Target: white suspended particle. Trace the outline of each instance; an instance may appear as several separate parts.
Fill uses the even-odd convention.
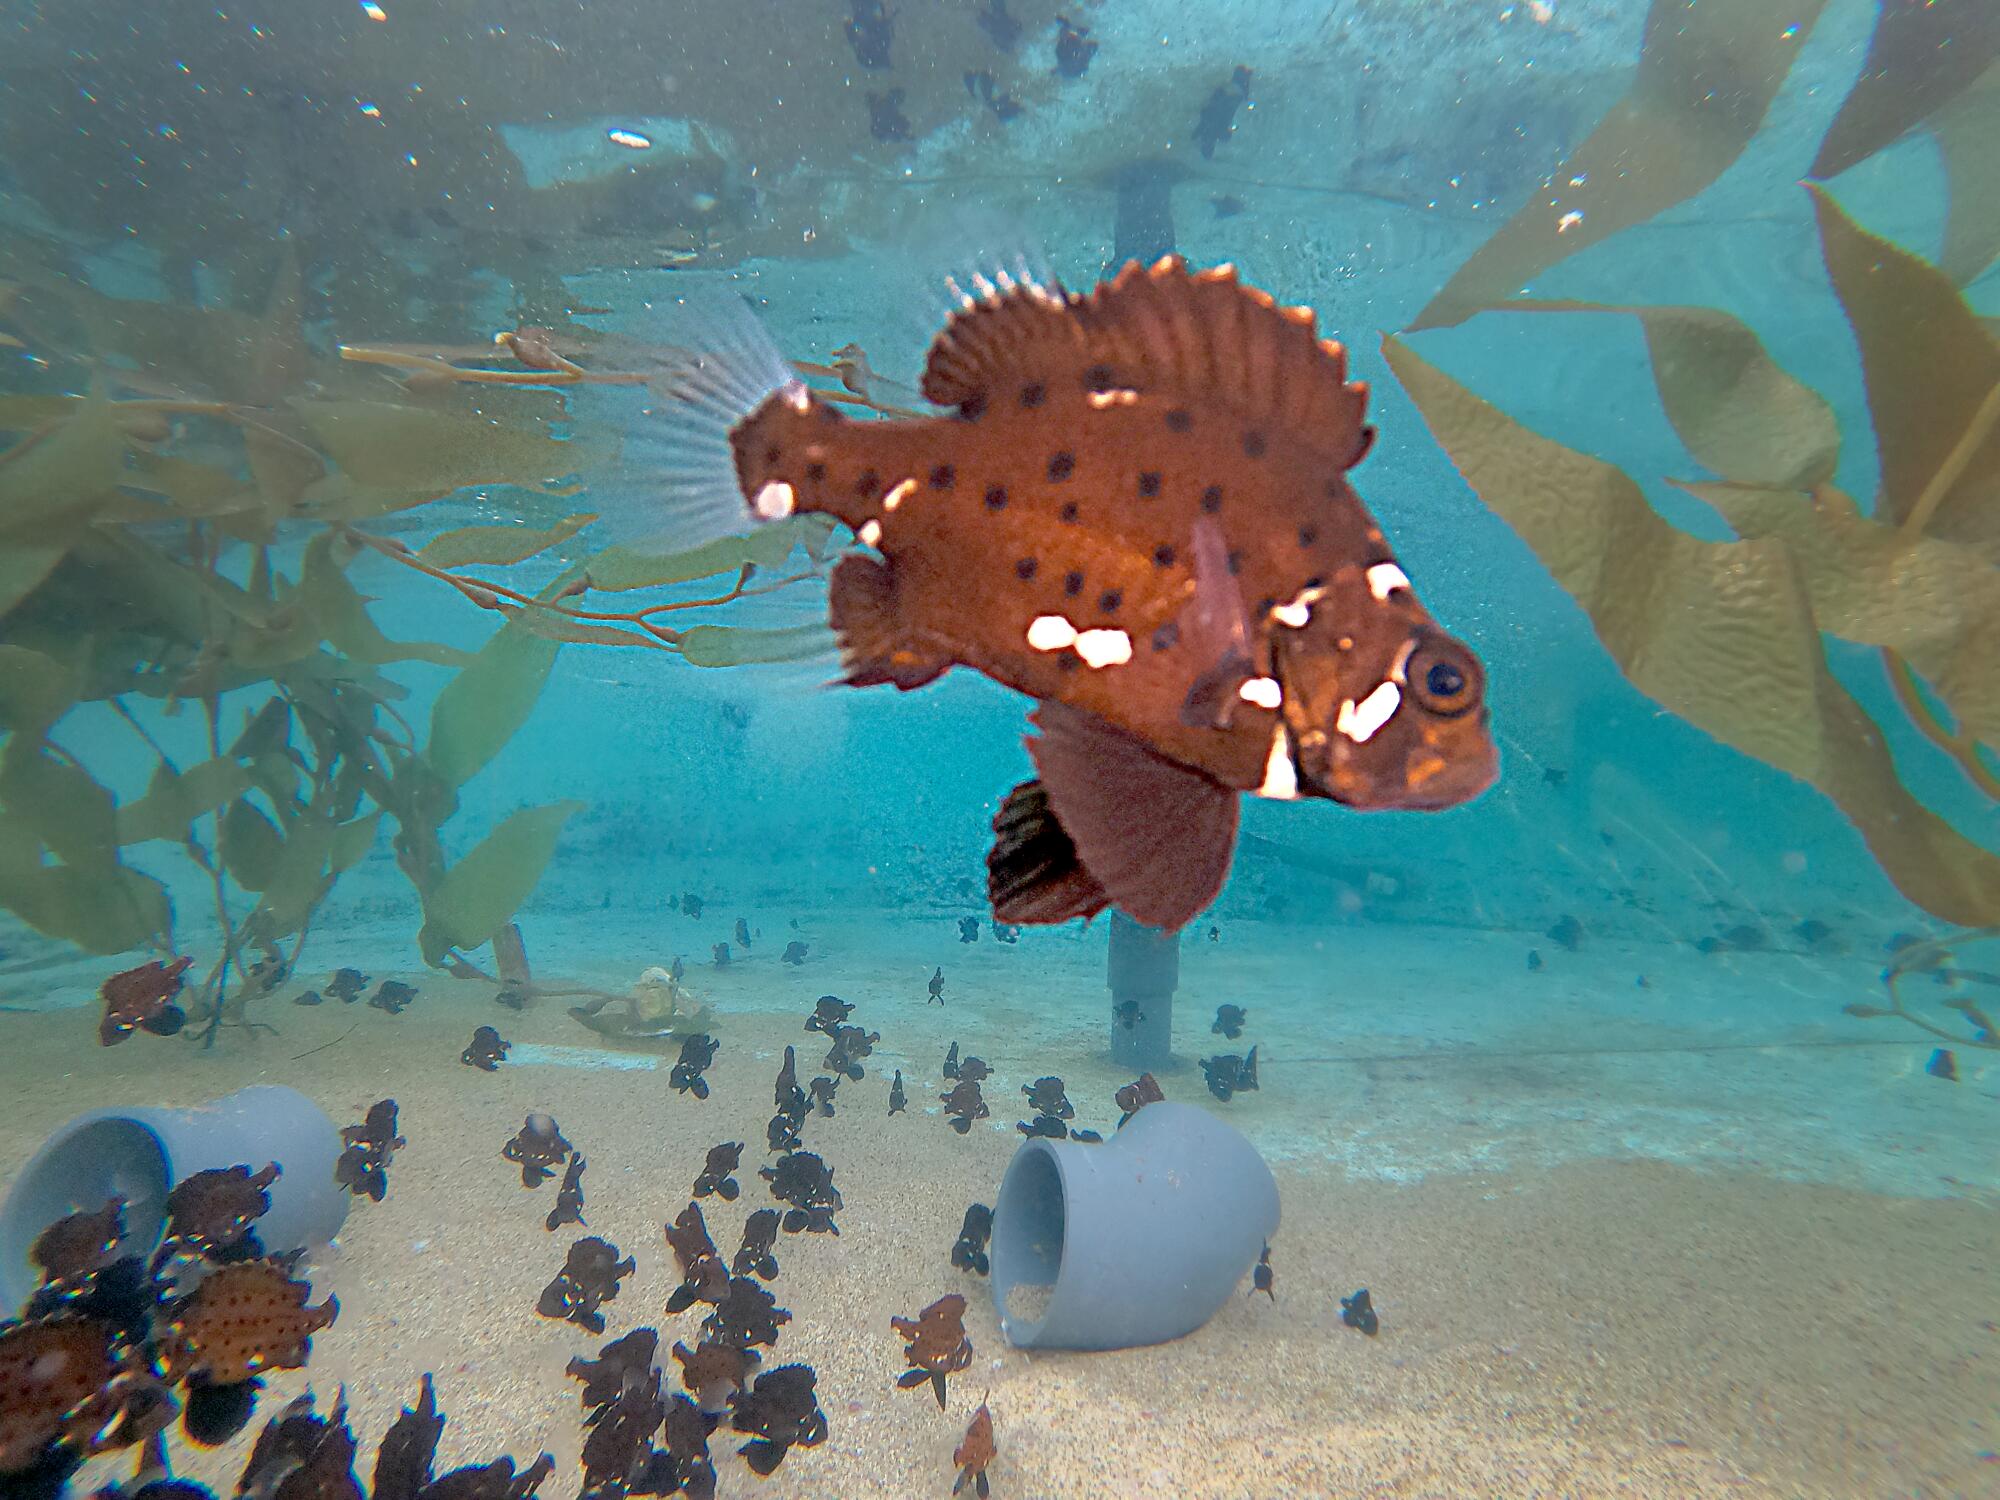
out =
[[[1027,631],[1026,640],[1031,649],[1046,652],[1067,649],[1077,643],[1078,633],[1072,622],[1060,615],[1043,615],[1032,621]]]
[[[767,520],[781,519],[792,514],[795,506],[795,495],[792,485],[782,481],[770,481],[760,488],[753,501],[753,509],[758,516]]]
[[[1336,730],[1357,743],[1365,743],[1390,721],[1400,706],[1401,690],[1393,681],[1384,681],[1359,703],[1352,700],[1344,700],[1336,718]]]
[[[1406,589],[1410,587],[1410,580],[1400,567],[1392,562],[1382,562],[1374,565],[1367,569],[1365,577],[1372,596],[1377,601],[1385,601],[1396,589]]]
[[[606,139],[612,144],[629,150],[648,150],[654,145],[651,138],[639,132],[621,128],[613,128],[606,131]]]
[[[1133,653],[1132,642],[1127,632],[1117,629],[1091,629],[1080,633],[1075,639],[1075,648],[1088,666],[1098,669],[1125,664],[1131,660]]]
[[[1295,800],[1298,795],[1296,770],[1292,759],[1288,731],[1281,723],[1273,736],[1266,764],[1264,780],[1255,793],[1260,797],[1275,800]]]
[[[1276,710],[1282,704],[1282,690],[1276,680],[1268,677],[1256,677],[1244,682],[1239,688],[1238,695],[1241,700],[1263,709]]]

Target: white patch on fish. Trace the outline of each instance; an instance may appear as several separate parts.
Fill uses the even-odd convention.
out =
[[[916,490],[918,484],[914,478],[906,478],[885,494],[882,501],[884,512],[893,512],[907,496]]]
[[[1257,796],[1274,800],[1295,800],[1298,796],[1296,771],[1292,759],[1288,731],[1281,723],[1274,734],[1267,760],[1263,782],[1256,791]]]
[[[1343,702],[1336,718],[1336,730],[1357,743],[1364,743],[1374,736],[1395,714],[1400,706],[1401,690],[1394,681],[1384,681],[1359,703],[1349,699]]]
[[[1392,592],[1410,587],[1410,580],[1400,567],[1392,562],[1382,562],[1369,567],[1366,572],[1366,580],[1373,598],[1379,602],[1387,600]]]
[[[871,519],[864,523],[857,534],[863,545],[873,548],[878,546],[882,533],[882,527],[879,520]]]
[[[1279,623],[1293,629],[1301,629],[1309,625],[1312,606],[1324,597],[1324,588],[1309,588],[1304,590],[1288,603],[1274,607],[1271,612],[1273,618]]]
[[[1124,664],[1132,659],[1133,651],[1130,637],[1125,631],[1116,629],[1093,629],[1084,631],[1075,638],[1075,648],[1088,666],[1098,669]]]
[[[1046,652],[1067,649],[1077,643],[1078,633],[1073,623],[1061,615],[1042,615],[1031,622],[1026,635],[1027,644],[1034,650]]]
[[[796,498],[792,485],[781,481],[770,481],[760,488],[753,502],[753,509],[758,516],[767,520],[781,519],[792,514],[795,508]]]
[[[1282,690],[1276,680],[1268,677],[1257,677],[1245,681],[1238,689],[1240,699],[1259,707],[1272,710],[1279,708],[1282,702]]]
[[[1137,404],[1138,392],[1132,389],[1119,388],[1099,391],[1092,391],[1087,394],[1087,400],[1093,408],[1101,410],[1116,406]]]

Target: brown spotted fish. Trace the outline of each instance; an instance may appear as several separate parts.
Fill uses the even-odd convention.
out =
[[[175,1312],[164,1349],[164,1368],[169,1380],[197,1377],[213,1384],[229,1384],[249,1379],[271,1368],[303,1368],[308,1359],[312,1334],[331,1325],[339,1312],[337,1299],[330,1295],[318,1306],[309,1305],[310,1284],[293,1278],[283,1258],[270,1258],[224,1265],[211,1272]]]
[[[758,330],[735,329],[669,393],[691,437],[725,419],[734,485],[758,517],[822,514],[847,525],[866,549],[842,557],[831,577],[829,611],[848,683],[915,689],[962,665],[1035,699],[1034,779],[1015,788],[997,815],[987,883],[996,920],[1051,924],[1116,906],[1147,925],[1178,929],[1214,899],[1228,873],[1242,794],[1326,798],[1360,809],[1444,809],[1477,796],[1497,773],[1479,661],[1431,619],[1347,476],[1372,445],[1363,385],[1348,382],[1342,346],[1317,336],[1310,309],[1281,307],[1225,267],[1194,273],[1172,256],[1075,295],[1028,275],[977,276],[930,350],[921,393],[947,415],[854,421],[791,375]],[[693,500],[702,450],[690,447],[672,493]]]

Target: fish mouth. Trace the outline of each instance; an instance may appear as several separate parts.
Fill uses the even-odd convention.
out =
[[[1301,763],[1297,768],[1301,790],[1359,810],[1431,812],[1447,810],[1474,800],[1495,784],[1499,769],[1497,747],[1488,739],[1476,754],[1425,766],[1425,757],[1412,755],[1403,765],[1400,779],[1361,780],[1345,776],[1328,777]]]

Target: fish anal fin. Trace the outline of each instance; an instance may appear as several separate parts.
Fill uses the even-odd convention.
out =
[[[989,895],[995,920],[1009,924],[1050,925],[1093,916],[1110,903],[1110,898],[1080,862],[1076,848],[1051,809],[1044,786],[1037,780],[1017,785],[1003,803],[992,824],[997,839],[987,858]]]
[[[1250,655],[1248,617],[1236,579],[1229,569],[1227,543],[1218,525],[1206,516],[1195,521],[1191,539],[1195,592],[1179,621],[1179,634],[1203,667],[1184,697],[1179,717],[1187,727],[1225,729],[1232,725],[1240,688],[1257,674]]]
[[[860,552],[843,557],[833,569],[829,587],[829,622],[836,635],[846,683],[857,687],[890,683],[905,691],[925,685],[946,671],[952,663],[940,654],[913,647],[899,618],[894,565]]]
[[[1238,793],[1198,771],[1158,755],[1139,740],[1094,715],[1056,702],[1043,702],[1030,719],[1042,733],[1028,744],[1050,807],[1074,847],[1082,868],[1117,907],[1142,924],[1171,931],[1184,925],[1217,897],[1231,865],[1238,824]]]
[[[1191,273],[1180,257],[1168,256],[1147,267],[1135,261],[1086,296],[1065,296],[1035,281],[991,290],[957,312],[933,342],[923,378],[923,395],[936,404],[963,407],[1017,380],[1034,380],[1053,390],[1126,388],[1223,404],[1240,418],[1284,428],[1350,468],[1368,447],[1365,384],[1348,381],[1345,350],[1337,343],[1319,338],[1310,309],[1281,307],[1266,293],[1240,284],[1231,266]]]

